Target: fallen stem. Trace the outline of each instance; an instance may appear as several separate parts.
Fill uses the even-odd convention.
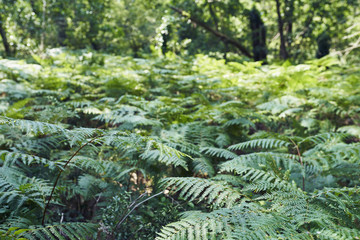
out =
[[[290,140],[294,145],[297,151],[297,153],[300,165],[303,167],[301,168],[304,168],[304,164],[303,163],[302,158],[299,147],[298,146],[293,140],[289,138]],[[302,190],[305,191],[305,176],[303,176],[302,183]],[[305,172],[305,169],[304,170]]]

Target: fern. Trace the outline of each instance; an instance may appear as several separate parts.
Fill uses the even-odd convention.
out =
[[[297,156],[292,154],[283,153],[267,152],[255,152],[257,153],[253,153],[241,155],[231,160],[225,162],[220,165],[221,168],[225,168],[228,166],[249,166],[256,167],[260,165],[258,164],[267,164],[265,163],[269,161],[270,158],[271,161],[275,161],[278,166],[283,166],[287,167],[285,168],[290,170],[293,165],[298,165],[298,163]]]
[[[7,125],[18,128],[22,131],[26,132],[28,134],[32,133],[36,135],[40,134],[53,133],[61,133],[65,132],[65,128],[59,125],[42,122],[27,120],[17,119],[13,119],[6,117],[0,117],[0,125]]]
[[[150,140],[147,145],[147,150],[140,156],[143,158],[153,160],[157,159],[157,160],[166,164],[167,165],[180,166],[187,170],[188,169],[187,162],[181,158],[186,157],[191,158],[190,156],[184,153],[166,145],[161,143]],[[156,148],[156,150],[150,150],[152,146]]]
[[[45,197],[49,195],[51,188],[48,183],[48,182],[34,177],[32,178],[27,177],[23,172],[13,169],[15,168],[2,167],[0,170],[0,203],[4,207],[3,211],[8,212],[15,211],[10,214],[13,214],[21,208],[25,204],[30,203],[27,205],[32,207],[30,208],[40,208],[44,207]]]
[[[4,237],[8,235],[14,237],[18,239],[22,238],[30,240],[36,240],[41,239],[48,240],[46,239],[67,240],[65,239],[78,240],[85,239],[93,236],[96,231],[96,225],[89,223],[77,223],[76,222],[72,223],[61,224],[46,226],[47,227],[39,226],[30,226],[26,229],[10,228],[8,232],[4,236]]]
[[[229,209],[224,208],[208,213],[199,213],[197,212],[186,214],[184,218],[177,222],[169,224],[163,228],[156,239],[158,240],[167,239],[251,239],[262,239],[266,238],[281,239],[285,236],[289,236],[295,239],[311,239],[311,237],[305,233],[300,233],[290,224],[285,222],[287,219],[278,215],[263,212],[261,207],[255,204],[243,203],[241,204]]]
[[[4,151],[0,151],[0,158],[4,158],[4,162],[3,165],[5,166],[9,166],[16,165],[18,159],[19,160],[24,164],[27,165],[36,164],[40,164],[48,166],[53,169],[55,165],[55,163],[45,158],[43,158],[36,156],[23,153],[15,152]]]
[[[339,138],[343,138],[347,135],[346,134],[336,133],[329,132],[327,133],[318,134],[316,135],[304,138],[303,140],[299,142],[299,145],[307,142],[311,142],[316,145],[323,143],[325,143],[328,141],[337,137]]]
[[[207,155],[211,156],[215,156],[220,158],[231,159],[236,158],[237,156],[237,155],[225,149],[210,147],[204,147],[200,149],[201,152]]]
[[[210,176],[211,177],[215,174],[215,170],[213,165],[209,159],[202,157],[200,158],[195,158],[193,161],[193,169],[194,173],[205,174]]]
[[[170,187],[174,192],[180,192],[180,196],[190,201],[195,201],[200,202],[206,200],[208,204],[211,204],[215,206],[231,206],[242,198],[241,194],[230,186],[222,182],[218,182],[205,179],[193,178],[167,178],[163,180],[166,187]]]
[[[104,131],[100,130],[101,129],[83,128],[77,128],[70,130],[66,131],[65,135],[68,140],[70,147],[72,147],[75,145],[81,146],[82,145],[89,139],[94,137],[96,136],[100,136],[104,134]]]
[[[230,166],[228,167],[223,167],[221,171],[233,171],[237,174],[241,175],[245,180],[250,180],[248,181],[255,182],[259,181],[263,182],[272,183],[270,184],[266,185],[271,187],[271,189],[280,189],[290,191],[298,191],[297,186],[294,184],[284,180],[274,174],[270,172],[270,173],[265,171],[253,168],[246,167],[232,166],[234,167]],[[262,189],[267,191],[267,188]]]
[[[282,140],[274,139],[257,139],[255,140],[251,140],[246,142],[240,143],[233,145],[228,148],[230,150],[242,150],[248,148],[259,148],[257,147],[266,148],[264,149],[272,148],[287,147],[291,145],[290,143]]]
[[[360,239],[360,231],[356,229],[346,228],[343,227],[341,228],[335,226],[331,229],[327,229],[321,230],[316,233],[316,235],[319,239],[330,240],[336,240],[355,239]]]
[[[360,108],[358,67],[349,60],[345,66],[330,57],[297,65],[262,65],[258,62],[235,62],[219,60],[205,55],[190,56],[185,58],[168,53],[163,59],[142,55],[146,58],[121,57],[82,50],[78,52],[57,49],[44,52],[44,58],[33,56],[43,66],[39,67],[11,60],[0,60],[0,127],[0,239],[154,239],[156,231],[158,239],[359,239],[359,151],[358,116]],[[167,190],[165,196],[157,198],[160,187]],[[39,226],[42,216],[49,225]],[[51,199],[44,214],[44,208],[51,195]]]

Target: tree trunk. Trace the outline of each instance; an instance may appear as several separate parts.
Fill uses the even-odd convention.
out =
[[[0,35],[1,35],[4,47],[6,56],[11,56],[11,52],[10,45],[7,39],[6,32],[5,27],[4,29],[2,17],[0,14]]]
[[[209,3],[209,8],[210,14],[214,23],[216,31],[219,31],[218,24],[219,21],[213,9],[212,3],[209,2],[208,5]]]
[[[257,9],[255,7],[250,11],[249,16],[252,39],[253,51],[254,60],[257,61],[265,60],[266,61],[267,54],[266,39],[266,30],[265,26]]]
[[[41,28],[40,51],[43,51],[45,46],[45,36],[46,28],[45,30],[46,26],[46,9],[47,5],[46,0],[43,0],[42,2],[43,6],[42,11],[42,21]]]
[[[182,15],[184,17],[185,17],[203,28],[217,37],[224,42],[225,40],[225,42],[234,46],[238,49],[241,53],[250,58],[254,58],[253,57],[247,49],[247,48],[240,43],[226,35],[210,27],[203,22],[200,21],[193,17],[192,17],[184,11],[175,7],[171,6],[170,7],[170,8]]]
[[[286,30],[286,37],[287,49],[291,49],[292,38],[293,38],[292,36],[294,12],[294,1],[296,0],[285,0],[285,8],[284,13],[285,11]]]
[[[288,53],[286,48],[284,35],[283,28],[284,24],[283,20],[281,16],[280,8],[280,4],[279,0],[275,0],[276,2],[276,6],[278,18],[278,29],[280,36],[280,58],[284,60],[288,59]]]

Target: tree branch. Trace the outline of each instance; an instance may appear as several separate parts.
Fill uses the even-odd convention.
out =
[[[170,6],[171,10],[172,9],[178,13],[182,16],[190,20],[195,23],[222,40],[222,41],[226,41],[227,43],[232,45],[239,49],[241,53],[250,58],[254,58],[253,57],[247,49],[247,48],[240,43],[226,35],[214,29],[207,25],[203,22],[189,15],[189,14],[182,10],[173,6]]]

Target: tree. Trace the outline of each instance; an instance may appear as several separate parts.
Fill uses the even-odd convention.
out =
[[[252,58],[252,56],[245,46],[239,42],[224,34],[212,28],[203,22],[190,15],[184,11],[182,10],[172,6],[171,8],[175,11],[179,13],[184,17],[190,20],[215,36],[227,44],[230,44],[237,48],[241,53],[250,58]]]
[[[11,55],[11,51],[10,47],[6,34],[6,30],[5,30],[3,18],[4,18],[2,14],[0,12],[0,34],[2,38],[3,45],[5,50],[5,54],[6,56],[10,56]]]
[[[316,58],[321,58],[329,54],[329,52],[331,44],[331,39],[329,35],[325,29],[319,36],[318,35],[317,42],[318,48],[316,54]]]
[[[267,52],[266,43],[266,29],[259,12],[254,6],[249,13],[249,15],[250,27],[252,31],[252,38],[253,52],[253,56],[255,61],[265,60],[266,61]]]
[[[284,23],[281,12],[281,5],[279,1],[280,0],[275,0],[276,2],[276,8],[278,25],[278,29],[280,37],[280,58],[284,60],[286,60],[288,57],[288,53],[286,47],[284,32]]]

